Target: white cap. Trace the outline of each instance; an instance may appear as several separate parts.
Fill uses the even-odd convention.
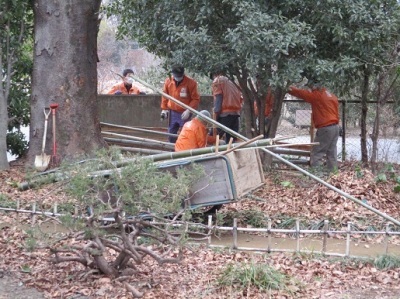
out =
[[[201,115],[205,115],[206,117],[211,118],[211,114],[206,110],[203,110],[198,113],[202,114],[197,116],[201,117]]]

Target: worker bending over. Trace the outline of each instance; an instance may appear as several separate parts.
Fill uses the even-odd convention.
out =
[[[185,123],[181,131],[175,144],[175,151],[181,151],[200,148],[204,147],[208,144],[213,144],[217,138],[214,136],[209,136],[208,131],[206,126],[207,122],[201,118],[201,114],[211,118],[210,113],[206,110],[200,111],[198,116],[197,116],[189,122]]]

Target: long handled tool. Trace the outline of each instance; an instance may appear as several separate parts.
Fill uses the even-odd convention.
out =
[[[53,152],[51,157],[52,165],[54,166],[58,166],[60,161],[59,162],[59,158],[57,154],[56,135],[56,109],[57,109],[59,105],[56,103],[52,103],[50,106],[50,107],[52,114],[52,124],[53,142]]]
[[[49,108],[45,108],[44,111],[45,119],[43,135],[42,148],[41,155],[37,155],[35,158],[35,166],[36,170],[41,171],[45,171],[47,168],[49,164],[51,156],[48,155],[44,153],[46,143],[47,129],[48,122],[48,118],[51,112]]]

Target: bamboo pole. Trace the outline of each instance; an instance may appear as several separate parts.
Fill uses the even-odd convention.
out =
[[[237,222],[237,218],[234,218],[233,221],[233,231],[232,229],[233,237],[233,249],[237,249],[238,247],[238,237]]]
[[[177,134],[167,133],[169,132],[164,132],[153,130],[140,128],[127,126],[117,125],[108,123],[100,122],[101,125],[103,125],[116,128],[126,129],[128,130],[142,132],[149,133],[157,135],[168,136],[175,137],[179,136]]]
[[[347,256],[347,258],[350,254],[350,246],[351,236],[351,232],[352,222],[348,222],[346,236],[346,247],[345,256]]]
[[[372,207],[358,199],[328,183],[321,179],[298,166],[288,161],[282,157],[267,149],[263,148],[262,150],[267,153],[271,155],[282,162],[288,165],[306,175],[330,189],[350,200],[358,204],[380,216],[390,221],[400,227],[400,221]],[[199,113],[198,111],[165,93],[159,90],[153,86],[142,80],[134,76],[130,75],[132,78],[142,84],[174,102],[175,103],[197,115],[201,116],[206,122],[213,124],[227,132],[233,136],[247,142],[248,138],[236,132],[208,117]]]
[[[237,146],[233,148],[230,148],[225,151],[218,154],[217,156],[225,155],[229,153],[245,146],[264,137],[263,135],[260,135],[256,137],[245,142],[241,143]],[[228,146],[229,148],[229,145]]]
[[[116,144],[123,144],[125,145],[134,147],[135,146],[145,146],[146,148],[159,149],[167,151],[174,151],[174,144],[170,143],[168,145],[160,144],[156,142],[150,141],[141,141],[122,139],[105,137],[104,140],[109,143]]]
[[[296,219],[296,252],[300,252],[300,223],[299,219]]]
[[[328,220],[324,220],[324,224],[323,229],[324,233],[323,234],[323,241],[322,250],[323,254],[325,254],[327,250],[327,240],[328,232],[327,234],[328,228]]]
[[[167,147],[171,146],[171,143],[160,141],[152,139],[144,138],[128,135],[116,133],[108,132],[102,132],[102,134],[107,135],[121,137],[131,140],[133,140],[145,142],[150,142],[159,144]]]
[[[155,150],[153,149],[140,148],[128,147],[123,147],[119,146],[116,148],[118,148],[122,151],[136,153],[148,155],[159,154],[165,153],[166,151]]]
[[[211,241],[212,237],[211,239],[212,227],[212,215],[208,215],[208,235],[207,242],[208,248],[211,244]]]

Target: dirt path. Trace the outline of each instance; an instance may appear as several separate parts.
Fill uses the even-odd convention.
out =
[[[0,271],[0,299],[7,299],[11,298],[16,299],[43,299],[46,297],[41,293],[33,288],[26,287],[19,279],[13,276]]]

